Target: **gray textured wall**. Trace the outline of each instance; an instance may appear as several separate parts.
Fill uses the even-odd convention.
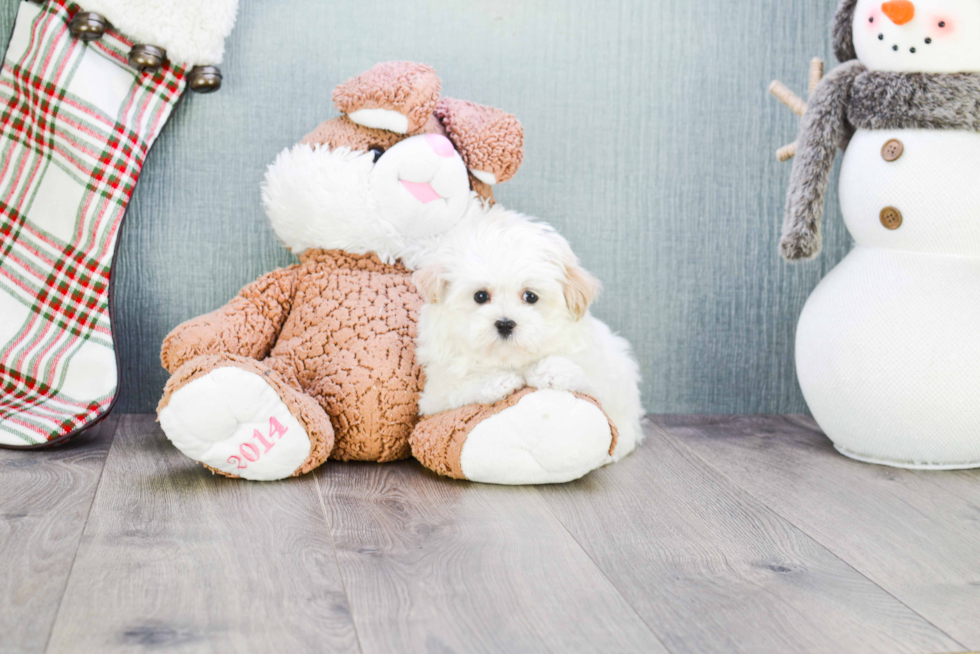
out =
[[[224,89],[211,96],[188,96],[151,154],[129,212],[116,271],[116,333],[123,361],[121,411],[153,411],[166,377],[158,362],[159,344],[168,330],[183,320],[218,307],[259,274],[292,261],[271,232],[260,209],[258,188],[265,168],[277,152],[335,113],[329,96],[334,85],[382,60],[409,59],[433,64],[443,80],[444,94],[499,106],[519,116],[526,129],[526,159],[517,177],[497,191],[502,204],[554,222],[607,289],[594,311],[633,342],[644,370],[644,404],[651,412],[798,412],[805,408],[793,371],[793,341],[796,319],[810,290],[850,247],[832,192],[824,253],[818,261],[791,266],[778,260],[776,243],[789,167],[775,161],[773,150],[794,137],[798,119],[765,93],[769,80],[779,78],[798,91],[805,88],[807,63],[813,55],[832,60],[828,30],[835,0],[618,0],[428,0],[405,2],[398,0],[244,0],[237,27],[227,46]],[[8,34],[17,4],[9,0],[0,9],[0,33]]]

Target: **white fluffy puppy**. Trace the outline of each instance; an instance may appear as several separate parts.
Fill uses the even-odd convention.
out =
[[[493,403],[526,386],[584,393],[597,399],[618,430],[619,438],[613,461],[631,452],[641,437],[642,410],[638,386],[639,371],[626,340],[612,333],[608,326],[590,314],[588,308],[600,289],[598,281],[581,267],[569,244],[551,226],[499,208],[471,213],[432,253],[413,277],[426,302],[419,317],[417,356],[427,378],[420,400],[420,413],[428,415],[474,403]]]

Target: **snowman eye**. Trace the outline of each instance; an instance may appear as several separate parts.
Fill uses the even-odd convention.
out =
[[[945,28],[946,26],[946,22],[944,21],[940,21],[938,25],[941,28]]]

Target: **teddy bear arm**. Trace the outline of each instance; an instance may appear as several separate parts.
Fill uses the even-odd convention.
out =
[[[188,361],[198,356],[210,354],[232,354],[257,359],[265,359],[274,344],[291,308],[298,281],[298,265],[266,274],[244,288],[226,305],[212,312],[184,322],[169,333],[164,340],[161,351],[161,363],[171,374]]]

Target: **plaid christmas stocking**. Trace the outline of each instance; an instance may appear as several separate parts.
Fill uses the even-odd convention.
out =
[[[113,342],[111,301],[112,265],[124,213],[148,152],[189,84],[214,87],[217,68],[190,68],[196,57],[220,57],[223,39],[233,24],[237,0],[220,0],[231,8],[231,19],[216,27],[210,50],[169,35],[154,22],[160,14],[141,24],[139,10],[148,0],[96,0],[102,14],[81,13],[83,8],[65,0],[21,3],[0,74],[0,447],[34,447],[62,442],[106,416],[117,398],[117,357]],[[176,20],[199,21],[199,0],[174,0]],[[155,24],[161,39],[147,49],[117,29],[152,37]],[[174,51],[189,54],[187,65],[172,62]]]

